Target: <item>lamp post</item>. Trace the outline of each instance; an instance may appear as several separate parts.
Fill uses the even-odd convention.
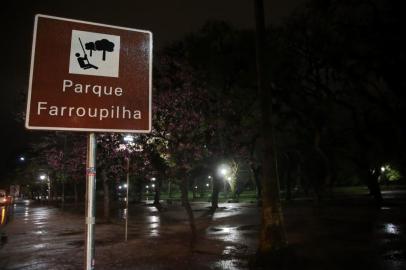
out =
[[[126,158],[126,199],[125,218],[125,241],[127,241],[128,237],[128,226],[129,206],[129,180],[130,162],[130,158],[129,154]],[[125,147],[128,153],[132,152],[130,151],[132,150],[128,148],[129,144],[131,146],[133,145],[134,137],[131,135],[127,135],[123,138],[126,143]]]
[[[51,197],[51,186],[49,176],[49,174],[41,174],[40,176],[40,180],[47,180],[48,194],[48,203],[50,203]]]
[[[125,228],[125,241],[127,241],[128,233],[128,217],[129,195],[129,174],[130,162],[130,158],[128,157],[126,158],[127,164],[127,166],[126,171],[127,169],[126,180],[127,184],[126,185],[126,211]]]
[[[230,167],[226,164],[221,164],[218,169],[218,174],[223,178],[224,182],[223,181],[223,186],[225,197],[226,199],[227,195],[227,181],[229,178],[230,171]]]
[[[213,177],[210,175],[208,177],[209,181],[210,179],[210,184],[208,183],[206,184],[207,188],[208,186],[209,188],[211,183],[211,189],[210,193],[211,191],[211,197],[210,195],[211,199],[213,197],[214,187]]]

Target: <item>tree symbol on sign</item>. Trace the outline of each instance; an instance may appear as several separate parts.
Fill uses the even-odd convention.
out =
[[[96,50],[101,51],[103,51],[103,56],[102,60],[105,61],[106,57],[106,51],[109,52],[113,52],[114,48],[114,43],[109,41],[106,39],[101,39],[103,40],[98,40],[95,42],[95,46]]]
[[[92,53],[95,49],[96,51],[95,43],[93,42],[89,42],[85,44],[86,51],[87,50],[91,51],[90,52],[90,57],[92,57]]]

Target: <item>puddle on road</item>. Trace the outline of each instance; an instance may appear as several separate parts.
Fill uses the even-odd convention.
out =
[[[213,220],[230,217],[240,213],[241,211],[241,207],[229,206],[228,207],[224,207],[219,209],[215,212],[213,216]]]
[[[42,235],[48,233],[46,231],[42,230],[37,230],[39,231],[34,231],[34,234],[37,235]]]
[[[41,243],[42,244],[39,244],[33,245],[33,248],[36,249],[42,249],[46,248],[46,245]]]
[[[62,236],[67,236],[78,235],[83,234],[83,231],[67,231],[60,233],[57,235]]]
[[[393,234],[397,235],[399,234],[399,230],[398,226],[394,225],[396,224],[390,223],[386,223],[388,224],[384,224],[384,231],[388,234]]]
[[[225,246],[225,247],[222,253],[224,255],[238,255],[246,252],[247,248],[247,246],[239,244],[235,244],[237,245],[233,245]]]
[[[390,251],[389,251],[382,256],[384,260],[395,261],[406,261],[406,255],[404,251],[400,250],[392,250]]]
[[[151,236],[156,237],[160,235],[159,229],[160,225],[160,217],[158,216],[148,216],[147,219],[148,226],[149,232],[149,236]]]
[[[218,226],[216,227],[209,227],[207,231],[208,235],[221,240],[232,242],[243,242],[244,238],[243,240],[242,232],[238,230],[238,227],[222,226]]]
[[[242,225],[244,226],[240,226],[236,229],[241,231],[254,230],[259,230],[260,228],[260,226],[258,225]]]
[[[76,247],[80,247],[84,246],[84,240],[75,240],[77,241],[72,241],[67,243],[68,245]]]
[[[247,268],[243,266],[247,263],[244,263],[243,261],[235,259],[230,259],[232,260],[222,260],[216,263],[215,264],[213,268],[213,269],[217,270],[221,270],[225,269],[230,270],[239,270]]]

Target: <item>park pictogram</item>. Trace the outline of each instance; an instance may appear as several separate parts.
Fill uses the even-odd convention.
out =
[[[70,73],[98,76],[119,77],[119,61],[120,37],[106,34],[84,31],[74,30],[72,31],[71,46],[71,52],[69,69]]]

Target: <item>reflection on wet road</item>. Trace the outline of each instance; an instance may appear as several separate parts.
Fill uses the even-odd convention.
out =
[[[6,210],[6,206],[1,206],[0,209],[0,226],[1,226],[5,225],[7,218]]]
[[[62,214],[57,208],[37,205],[33,207],[29,201],[22,201],[6,207],[5,214],[5,222],[0,229],[2,234],[7,240],[0,250],[0,269],[54,269],[49,265],[55,265],[55,263],[62,266],[67,265],[58,255],[73,249],[68,245],[69,241],[77,240],[82,237],[82,232],[80,236],[64,237],[63,242],[57,233],[69,230],[80,230],[75,223],[70,223],[70,220],[75,220],[68,214]]]
[[[388,224],[384,224],[385,232],[389,234],[399,235],[397,234],[399,234],[399,230],[398,226],[395,226],[397,225],[390,223],[386,223]]]
[[[223,241],[236,243],[247,247],[250,246],[256,246],[256,238],[260,222],[257,208],[252,206],[249,207],[238,204],[225,204],[220,206],[219,210],[213,215],[214,224],[208,228],[207,233],[209,237],[222,240]]]

